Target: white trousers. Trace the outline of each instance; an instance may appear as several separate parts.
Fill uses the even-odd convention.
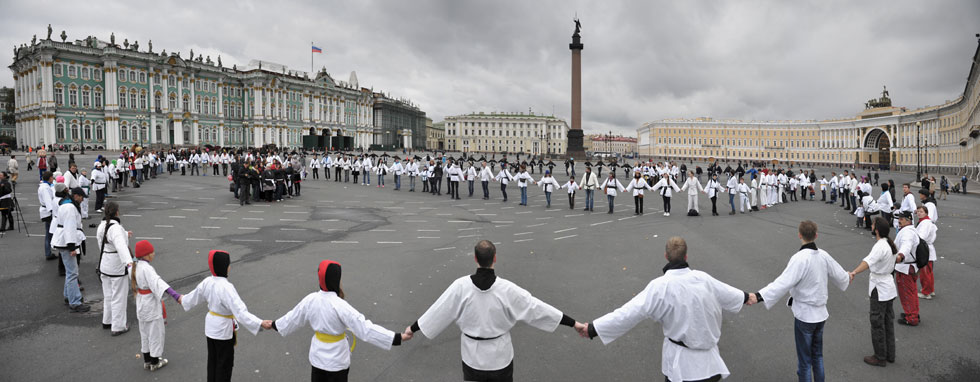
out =
[[[757,191],[756,189],[752,189],[750,192],[750,196],[751,202],[750,206],[756,206],[758,205],[757,200]]]
[[[89,202],[89,198],[85,197],[83,200],[80,204],[81,214],[83,219],[87,219],[89,216],[88,210]]]
[[[149,353],[151,357],[159,357],[163,354],[165,339],[165,321],[162,317],[158,319],[149,321],[138,320],[141,343],[141,353]]]
[[[777,199],[777,203],[782,203],[783,201],[781,200],[783,196],[785,191],[785,187],[783,185],[779,185]]]
[[[698,201],[698,195],[694,194],[696,195],[688,195],[688,212],[692,209],[699,212]]]
[[[768,201],[770,206],[774,205],[778,203],[777,198],[777,188],[775,187],[770,187],[769,194],[769,199]]]
[[[120,277],[110,277],[105,275],[101,275],[103,294],[103,315],[102,324],[112,324],[112,331],[121,331],[127,329],[127,309],[129,282],[130,280],[128,276]]]
[[[740,212],[744,212],[747,207],[750,211],[751,210],[751,206],[749,203],[749,197],[745,194],[740,194],[739,196],[740,200],[739,204],[740,210]]]

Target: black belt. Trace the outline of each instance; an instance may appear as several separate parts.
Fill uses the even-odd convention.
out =
[[[504,334],[499,335],[494,337],[488,338],[473,336],[463,333],[465,336],[471,339],[479,341],[484,341],[496,339],[502,336]]]
[[[685,348],[689,348],[688,347],[683,341],[679,341],[672,339],[668,337],[668,340],[673,343],[677,345],[681,346]]]

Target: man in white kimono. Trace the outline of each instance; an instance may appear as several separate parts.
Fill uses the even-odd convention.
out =
[[[793,312],[795,319],[794,325],[798,363],[797,373],[800,380],[811,381],[811,370],[813,376],[812,381],[822,382],[825,378],[823,364],[823,331],[825,322],[829,316],[827,306],[829,281],[843,291],[847,289],[850,281],[849,274],[825,251],[816,247],[815,242],[817,235],[817,224],[809,220],[799,223],[798,234],[802,244],[800,250],[792,256],[783,272],[772,282],[755,294],[756,299],[770,309],[788,292],[791,296],[787,302]]]
[[[580,335],[592,338],[599,337],[605,345],[623,335],[645,319],[652,319],[662,324],[664,336],[662,348],[662,372],[669,381],[717,381],[727,377],[730,373],[720,355],[717,345],[721,335],[722,311],[737,313],[745,303],[755,304],[754,296],[719,281],[704,272],[690,269],[687,262],[687,244],[681,237],[672,237],[667,242],[665,256],[669,263],[663,268],[664,275],[653,280],[638,294],[620,308],[599,318],[579,331]]]
[[[456,279],[427,311],[405,331],[411,333],[421,331],[428,338],[433,339],[454,321],[462,333],[460,337],[463,375],[464,381],[513,381],[513,351],[510,331],[519,320],[539,329],[553,332],[559,324],[573,327],[580,332],[585,329],[585,325],[577,322],[557,309],[532,296],[529,292],[509,281],[495,276],[494,267],[496,259],[496,248],[489,240],[482,240],[475,247],[475,259],[479,266],[475,274]]]

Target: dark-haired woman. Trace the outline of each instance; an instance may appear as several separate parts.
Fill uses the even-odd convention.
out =
[[[206,302],[209,310],[205,320],[205,332],[207,339],[208,358],[207,363],[207,382],[231,381],[234,358],[234,351],[237,338],[236,332],[239,325],[243,326],[254,335],[258,333],[262,320],[250,313],[234,287],[227,278],[230,267],[230,254],[224,251],[212,250],[208,256],[208,263],[211,275],[200,282],[193,291],[182,296],[179,301],[186,312],[202,302]]]
[[[373,323],[344,300],[344,294],[341,281],[341,267],[339,263],[325,259],[318,267],[319,290],[308,295],[284,316],[274,321],[263,321],[262,326],[267,329],[273,329],[285,336],[307,325],[316,331],[310,343],[309,360],[312,366],[311,381],[347,381],[349,370],[353,339],[348,340],[345,331],[350,330],[355,337],[386,350],[412,338],[412,334],[396,333]]]
[[[857,274],[866,270],[870,270],[869,283],[871,334],[874,351],[874,355],[864,357],[864,362],[870,365],[884,367],[889,362],[894,362],[896,357],[895,352],[894,320],[893,303],[898,294],[894,278],[892,274],[895,268],[897,248],[889,236],[890,223],[882,217],[878,217],[873,220],[872,229],[876,242],[870,252],[850,274],[851,282]]]
[[[127,306],[128,298],[127,293],[130,288],[127,268],[133,261],[129,248],[129,238],[133,235],[121,225],[119,215],[119,205],[115,202],[107,202],[104,207],[104,217],[96,231],[96,236],[100,251],[99,273],[102,284],[103,296],[103,312],[102,325],[103,329],[111,329],[113,336],[118,336],[128,331],[127,320]]]

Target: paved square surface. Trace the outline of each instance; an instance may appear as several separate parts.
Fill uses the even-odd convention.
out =
[[[277,203],[239,207],[223,177],[178,176],[175,172],[113,195],[121,207],[123,227],[156,246],[155,268],[178,292],[187,293],[208,273],[206,255],[210,249],[225,249],[233,255],[230,278],[251,311],[263,319],[277,319],[316,288],[315,271],[320,259],[334,259],[343,264],[347,301],[374,322],[399,332],[416,320],[454,279],[474,272],[473,245],[480,239],[491,239],[498,247],[497,275],[515,282],[577,320],[586,323],[622,305],[662,271],[665,239],[680,235],[688,241],[690,265],[745,291],[757,291],[775,278],[800,246],[795,227],[806,218],[819,223],[818,245],[851,271],[875,243],[867,231],[855,229],[853,215],[821,202],[793,202],[760,212],[727,216],[727,199],[717,201],[722,216],[710,217],[710,201],[701,195],[701,217],[685,217],[685,198],[674,198],[672,217],[663,217],[660,197],[647,195],[645,215],[633,216],[632,197],[620,194],[614,215],[605,214],[606,200],[597,198],[594,213],[583,212],[584,192],[577,195],[576,210],[569,210],[564,192],[555,192],[552,209],[545,209],[541,188],[530,187],[530,207],[519,206],[520,192],[514,183],[507,188],[511,200],[502,204],[498,184],[491,183],[491,201],[482,201],[479,183],[471,199],[464,182],[459,202],[419,192],[395,191],[390,175],[385,188],[322,180],[303,182],[302,196]],[[70,315],[62,302],[63,278],[57,276],[57,263],[44,261],[34,178],[25,171],[17,191],[32,236],[9,232],[0,241],[0,380],[204,380],[206,372],[205,307],[184,312],[169,299],[165,356],[171,364],[152,374],[142,369],[133,300],[129,304],[130,333],[114,338],[100,328],[102,294],[94,269],[98,261],[94,229],[87,229],[89,254],[82,260],[81,277],[93,312]],[[864,365],[861,357],[871,354],[866,272],[844,292],[831,288],[824,348],[827,380],[952,381],[975,380],[980,373],[979,299],[974,292],[979,289],[980,201],[976,195],[953,195],[939,203],[935,299],[921,302],[922,325],[913,328],[896,325],[898,362],[879,369]],[[660,326],[648,320],[608,346],[581,338],[567,326],[548,334],[518,323],[513,331],[516,381],[609,381],[662,380],[660,355],[663,338]],[[781,303],[768,311],[759,304],[725,316],[720,351],[735,381],[794,381],[796,366],[792,312]],[[433,340],[420,336],[388,352],[360,343],[352,356],[351,381],[451,381],[461,379],[458,328],[452,327]],[[274,332],[240,333],[235,362],[235,380],[309,380],[308,352],[312,331],[307,328],[285,338]],[[912,179],[911,174],[881,173],[899,184]],[[558,181],[565,183],[564,169],[556,168]]]

